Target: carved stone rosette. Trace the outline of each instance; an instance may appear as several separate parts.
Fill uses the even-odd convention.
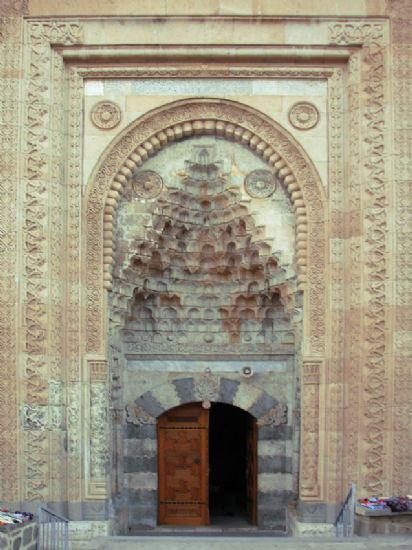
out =
[[[273,174],[268,170],[263,170],[259,169],[251,172],[246,176],[245,181],[245,189],[248,194],[253,198],[260,198],[262,199],[270,197],[276,190],[276,180]]]
[[[142,171],[134,175],[132,178],[131,184],[134,192],[138,198],[148,199],[152,199],[156,197],[161,193],[163,186],[163,181],[161,176],[156,172],[149,170],[145,170],[147,171]]]
[[[121,119],[121,111],[119,106],[115,103],[111,101],[101,101],[94,106],[91,111],[90,116],[92,122],[96,127],[104,130],[113,129],[120,123]]]
[[[314,128],[318,124],[320,117],[319,112],[315,105],[311,103],[307,102],[299,102],[294,104],[291,108],[289,112],[289,120],[292,126],[300,130],[308,130]]]

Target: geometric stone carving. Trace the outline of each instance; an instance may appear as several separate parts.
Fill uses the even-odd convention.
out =
[[[319,462],[320,432],[320,379],[323,362],[320,360],[308,360],[303,363],[302,391],[301,408],[301,453],[300,458],[301,464],[300,495],[302,499],[308,498],[310,499],[321,498],[321,492],[319,470],[320,466]]]
[[[276,181],[274,175],[268,170],[255,170],[251,172],[246,176],[245,181],[245,189],[248,194],[253,198],[267,198],[272,195],[275,191],[276,187]]]
[[[160,175],[155,172],[150,170],[146,170],[138,173],[133,176],[132,181],[132,188],[135,193],[139,198],[150,199],[154,198],[160,194],[163,186],[163,181]]]
[[[296,128],[302,130],[308,130],[314,128],[318,124],[320,116],[317,108],[313,104],[306,102],[298,102],[292,106],[289,112],[289,120],[292,125]]]
[[[362,156],[353,157],[353,164],[363,163],[364,167],[364,186],[358,192],[358,202],[354,205],[356,209],[362,209],[362,192],[367,199],[362,247],[365,258],[362,286],[365,292],[365,313],[362,337],[362,361],[358,368],[362,382],[359,411],[357,416],[359,424],[353,428],[363,433],[362,446],[358,443],[360,462],[367,467],[359,480],[365,494],[384,494],[390,487],[383,482],[386,460],[386,430],[388,399],[386,387],[387,373],[392,371],[389,360],[387,333],[389,329],[386,304],[388,299],[385,280],[388,276],[389,259],[387,234],[391,228],[388,218],[390,210],[386,208],[392,189],[389,183],[388,170],[388,151],[383,130],[388,123],[386,104],[387,99],[385,81],[389,73],[389,65],[386,58],[385,42],[387,37],[384,25],[380,22],[367,25],[363,22],[352,24],[339,23],[330,26],[330,43],[349,46],[362,45],[361,54],[363,89],[367,94],[362,99],[362,141],[357,148],[362,152]],[[352,427],[347,427],[349,435]]]
[[[119,106],[115,103],[111,101],[101,101],[95,105],[92,109],[90,114],[91,120],[95,126],[101,129],[111,129],[116,127],[120,123],[121,117],[121,111]]]
[[[108,421],[107,368],[107,361],[103,360],[88,360],[87,364],[89,375],[89,423],[90,427],[89,440],[89,470],[86,474],[88,481],[87,492],[88,498],[95,498],[97,499],[106,497],[106,476],[109,457],[108,440]]]

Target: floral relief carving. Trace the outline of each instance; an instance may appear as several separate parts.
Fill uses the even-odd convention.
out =
[[[120,123],[121,119],[121,111],[119,106],[115,103],[111,101],[101,101],[96,104],[92,109],[90,115],[91,120],[95,126],[101,129],[113,129]]]
[[[138,426],[149,425],[156,425],[156,419],[152,416],[140,406],[136,405],[126,405],[126,421],[129,423],[134,424]]]
[[[268,170],[254,170],[247,175],[245,179],[245,190],[251,197],[256,198],[267,198],[271,196],[276,190],[276,180],[272,173]]]
[[[45,429],[47,425],[48,421],[48,411],[47,407],[43,406],[35,405],[24,405],[22,409],[22,414],[23,428],[32,430],[39,429]]]
[[[67,390],[67,407],[66,411],[67,433],[67,489],[68,499],[74,501],[81,499],[82,489],[82,476],[80,476],[82,460],[82,435],[83,424],[80,417],[79,389],[81,358],[79,354],[79,343],[81,339],[80,306],[80,288],[78,282],[81,278],[80,271],[80,251],[81,211],[78,198],[81,194],[81,173],[82,151],[81,143],[83,106],[83,82],[74,68],[69,68],[69,83],[68,98],[69,102],[68,129],[69,136],[68,145],[67,174],[67,248],[65,252],[67,258],[66,267],[67,286],[66,317],[67,328],[66,335],[66,364],[68,385]]]
[[[145,199],[152,199],[156,197],[161,193],[163,186],[163,181],[161,177],[158,173],[149,170],[145,170],[137,173],[132,176],[132,187],[137,197]]]
[[[206,370],[204,374],[199,378],[195,380],[195,384],[194,391],[196,398],[200,401],[202,401],[205,408],[209,408],[212,401],[216,401],[219,391],[219,378],[213,375],[210,370]]]
[[[393,390],[394,394],[393,409],[394,418],[393,425],[393,435],[391,439],[391,458],[393,466],[392,494],[401,494],[405,488],[412,485],[412,474],[408,449],[412,447],[411,408],[412,381],[411,342],[411,333],[406,331],[412,327],[412,281],[410,276],[411,266],[410,248],[412,240],[412,185],[410,176],[412,168],[412,137],[408,129],[412,123],[412,114],[410,100],[412,89],[412,47],[410,40],[412,26],[411,5],[403,0],[390,1],[391,13],[396,19],[392,27],[392,37],[399,43],[393,47],[393,68],[394,96],[396,100],[394,107],[394,152],[398,160],[395,164],[395,263],[394,267],[395,285],[396,322],[392,339],[395,352],[393,379]]]
[[[67,389],[67,402],[66,415],[68,428],[67,433],[68,472],[68,499],[74,500],[78,499],[81,492],[81,480],[79,474],[82,467],[82,443],[81,439],[83,422],[81,412],[81,392],[82,384],[78,382],[76,383],[71,383]]]
[[[274,407],[269,411],[265,415],[258,419],[257,424],[259,426],[279,426],[283,424],[288,424],[288,418],[287,416],[288,412],[288,408],[286,404],[280,403]]]
[[[311,103],[307,102],[299,102],[292,106],[289,112],[289,120],[292,125],[296,128],[302,130],[308,130],[314,128],[318,124],[320,117],[319,112],[315,105]]]

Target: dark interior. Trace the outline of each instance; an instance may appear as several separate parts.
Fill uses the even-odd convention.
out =
[[[210,412],[209,445],[209,463],[210,467],[209,480],[209,502],[210,518],[212,524],[228,523],[232,520],[246,519],[246,439],[248,414],[237,407],[219,403],[213,403]]]

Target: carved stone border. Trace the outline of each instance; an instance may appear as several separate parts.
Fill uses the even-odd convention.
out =
[[[301,418],[301,440],[300,465],[300,489],[299,498],[305,500],[323,500],[323,465],[321,449],[324,415],[321,410],[321,394],[320,387],[323,376],[324,366],[324,361],[317,359],[304,359],[302,371],[301,400],[302,417]]]
[[[64,238],[63,214],[66,198],[62,192],[61,177],[63,158],[64,137],[66,118],[62,102],[65,96],[66,78],[63,58],[52,46],[57,45],[71,46],[82,42],[82,29],[78,21],[25,22],[25,63],[28,69],[23,116],[25,142],[23,146],[23,153],[25,157],[21,208],[25,215],[22,240],[24,252],[22,266],[21,302],[23,311],[22,332],[24,347],[21,354],[24,377],[24,401],[27,406],[37,405],[47,408],[53,404],[52,387],[64,387],[66,374],[62,368],[64,323],[64,278],[63,244]],[[61,450],[64,446],[63,415],[60,422],[56,416],[56,425],[50,424],[49,430],[29,429],[21,432],[22,470],[24,480],[21,486],[21,499],[28,501],[63,501],[67,499],[66,466],[64,454]],[[66,401],[62,391],[60,401],[53,405],[54,412],[60,411]],[[80,397],[69,392],[67,396],[73,396],[79,406]],[[68,410],[70,415],[72,405],[69,401]],[[49,230],[53,226],[53,235]]]
[[[20,372],[18,358],[21,346],[18,329],[21,319],[16,308],[18,301],[18,280],[16,276],[22,251],[19,245],[19,222],[16,213],[19,207],[19,151],[19,144],[21,137],[21,128],[18,123],[19,117],[19,103],[22,99],[20,83],[16,76],[21,65],[23,27],[21,19],[17,17],[21,12],[22,6],[17,3],[2,2],[0,6],[0,184],[0,263],[1,267],[0,280],[0,361],[2,372],[0,383],[0,467],[3,474],[0,480],[0,492],[3,502],[17,502],[21,497],[20,466],[21,447],[19,443],[19,432],[21,428],[17,414],[19,403]]]
[[[272,67],[268,68],[256,67],[242,67],[241,69],[228,67],[215,67],[211,66],[206,68],[202,66],[201,72],[203,76],[212,76],[218,78],[230,77],[243,78],[256,78],[260,77],[271,78],[285,78],[289,77],[312,78],[328,78],[331,83],[331,78],[335,73],[335,69],[329,67],[321,68],[286,68]],[[70,89],[74,91],[70,93],[71,103],[70,112],[75,122],[77,112],[79,120],[82,109],[82,103],[79,92],[82,78],[107,77],[108,73],[112,74],[112,69],[101,67],[71,67]],[[163,71],[161,67],[155,70],[145,67],[135,67],[131,68],[123,67],[114,69],[114,76],[145,78],[160,77],[158,76],[170,77],[173,72],[175,76],[179,75],[172,69],[167,69]],[[73,436],[73,450],[76,445],[79,451],[72,453],[72,465],[69,469],[69,475],[73,473],[72,481],[76,481],[75,471],[78,471],[76,465],[80,456],[77,426],[80,419],[73,414],[73,429],[68,430]],[[319,302],[314,295],[313,303],[321,322],[324,323],[326,313],[322,310],[325,293],[319,288],[321,298]],[[78,184],[78,175],[80,168],[77,163],[70,161],[68,173],[72,174],[73,188]],[[179,74],[191,78],[199,76],[199,70],[184,66],[179,69]],[[79,128],[71,136],[71,147],[75,152],[79,147]],[[74,239],[72,248],[74,259],[78,253],[78,248]],[[334,120],[337,132],[342,126],[341,119]],[[73,233],[77,232],[78,223],[73,216]],[[70,308],[73,312],[74,319],[77,311],[74,302]],[[331,163],[332,171],[339,172],[335,162]],[[78,291],[77,285],[73,283],[73,298]],[[70,262],[70,269],[76,271],[76,262]],[[100,495],[89,493],[90,498],[101,498]],[[76,486],[75,482],[69,486],[69,492]],[[339,94],[335,85],[330,88]],[[74,214],[77,208],[72,208]],[[76,378],[74,371],[72,379]],[[339,80],[338,87],[342,84]],[[70,330],[68,335],[73,335]],[[110,219],[111,225],[114,220]],[[86,471],[85,476],[89,476]]]
[[[107,477],[109,461],[109,451],[108,447],[109,439],[110,421],[108,411],[108,365],[105,359],[89,357],[86,362],[86,375],[88,379],[87,390],[88,388],[88,406],[86,406],[86,424],[87,428],[85,432],[86,470],[86,498],[91,499],[103,499],[107,498]]]
[[[387,381],[388,359],[386,334],[388,327],[386,308],[386,280],[388,268],[388,207],[389,185],[387,177],[387,136],[384,132],[386,121],[385,107],[388,96],[388,67],[387,60],[388,26],[384,23],[357,22],[330,24],[330,44],[361,47],[359,91],[363,96],[359,103],[359,127],[363,144],[359,158],[356,153],[351,159],[351,166],[356,171],[355,163],[364,168],[360,173],[363,186],[354,205],[359,214],[360,226],[365,230],[357,244],[363,249],[364,272],[356,287],[367,296],[366,309],[362,316],[360,327],[348,329],[352,338],[358,338],[360,328],[364,352],[361,358],[362,372],[360,401],[355,419],[363,418],[356,431],[362,438],[358,451],[357,472],[358,483],[366,494],[385,494],[390,490],[389,484],[383,481],[387,465],[386,461],[388,408]],[[347,425],[346,434],[350,434],[353,426]],[[360,314],[360,309],[355,311],[355,316]],[[359,463],[366,467],[360,469]],[[365,218],[360,218],[361,212]]]

